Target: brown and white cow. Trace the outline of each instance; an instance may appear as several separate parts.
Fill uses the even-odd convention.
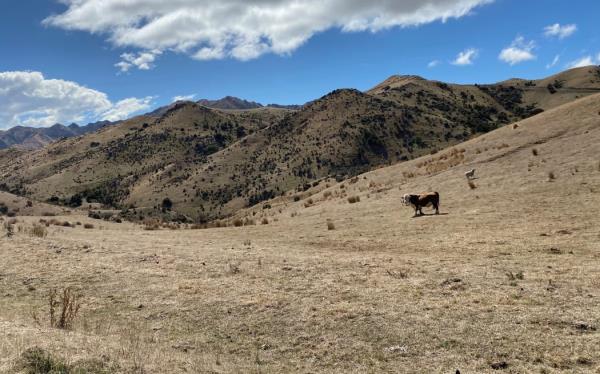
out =
[[[412,205],[415,210],[415,216],[419,215],[423,215],[422,209],[423,207],[432,206],[435,210],[435,214],[439,214],[439,208],[440,198],[438,192],[427,192],[429,193],[417,194],[405,194],[402,198],[403,204],[407,206]]]

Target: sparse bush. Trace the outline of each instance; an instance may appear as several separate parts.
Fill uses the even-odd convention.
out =
[[[63,359],[55,357],[48,352],[38,347],[28,349],[22,353],[19,362],[19,369],[23,370],[25,373],[34,374],[65,374],[70,373],[70,369]]]
[[[242,219],[238,218],[233,221],[233,225],[236,227],[240,227],[244,225],[244,223]]]
[[[327,229],[330,230],[335,230],[335,223],[334,225],[333,221],[329,220],[327,222]]]
[[[360,197],[358,196],[350,196],[352,197],[348,197],[348,199],[347,199],[350,204],[352,204],[360,202]]]
[[[549,181],[552,181],[556,179],[556,177],[553,171],[551,171],[548,173],[548,177]]]
[[[301,200],[301,197],[299,195],[295,195],[293,198],[294,202],[297,202]]]
[[[86,223],[83,225],[84,229],[93,229],[94,227],[94,225],[90,223]]]
[[[477,187],[473,181],[469,180],[468,183],[469,188],[472,190],[476,189]]]
[[[228,263],[228,270],[230,274],[237,274],[241,272],[240,265],[242,264],[238,263],[230,263],[232,262]]]
[[[261,224],[265,225],[269,224],[269,221],[266,217],[261,220]]]
[[[307,208],[313,205],[314,204],[314,200],[313,202],[312,198],[309,198],[304,204],[305,207]]]
[[[34,237],[43,238],[45,238],[46,237],[48,233],[46,227],[42,226],[43,225],[34,224],[32,228],[29,230],[29,234]]]
[[[323,197],[326,199],[332,196],[332,192],[330,191],[326,191],[323,193]]]
[[[33,206],[33,202],[30,200],[29,199],[26,203],[26,207],[31,207]]]
[[[167,197],[168,198],[164,198],[161,205],[164,210],[170,210],[172,208],[173,204],[171,200]]]
[[[533,156],[538,156],[538,150],[535,148],[533,148],[532,151]]]
[[[74,294],[70,287],[63,289],[62,293],[59,297],[56,289],[51,290],[48,297],[49,305],[49,310],[50,326],[54,328],[65,329],[69,330],[73,328],[74,323],[81,306],[79,301],[79,297]]]
[[[56,216],[56,214],[52,212],[49,212],[45,211],[47,212],[42,212],[42,214],[40,215],[48,217],[51,216]]]

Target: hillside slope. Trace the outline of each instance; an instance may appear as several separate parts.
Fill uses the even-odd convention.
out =
[[[230,215],[243,208],[288,192],[292,189],[304,190],[320,179],[328,177],[345,178],[379,167],[419,157],[548,109],[600,90],[600,67],[587,67],[568,71],[541,81],[513,80],[494,85],[458,85],[435,82],[412,76],[394,76],[365,93],[355,90],[337,90],[295,112],[265,108],[242,111],[213,110],[188,102],[176,103],[158,117],[139,117],[107,130],[69,141],[57,143],[40,152],[15,159],[0,155],[0,172],[4,179],[4,190],[45,200],[55,196],[65,202],[82,197],[119,207],[135,207],[158,212],[164,210],[161,201],[169,199],[168,208],[197,221],[209,220]]]
[[[25,349],[38,346],[60,362],[83,362],[106,371],[162,373],[196,372],[337,373],[456,373],[587,373],[600,371],[599,253],[600,157],[600,96],[594,94],[433,154],[369,172],[339,183],[329,180],[296,195],[280,197],[239,213],[237,218],[250,224],[202,230],[145,230],[139,225],[99,221],[75,215],[61,219],[92,224],[95,228],[49,226],[46,238],[26,234],[40,218],[19,217],[12,239],[0,234],[0,271],[3,290],[0,297],[0,372],[19,371]],[[47,327],[48,292],[58,287],[72,287],[83,304],[72,331]],[[400,204],[402,194],[439,190],[442,214],[413,218],[413,210]],[[475,189],[469,187],[463,172],[476,168]]]

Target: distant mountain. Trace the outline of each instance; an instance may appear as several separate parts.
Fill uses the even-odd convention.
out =
[[[56,124],[50,127],[44,128],[27,127],[23,126],[17,126],[5,131],[0,130],[0,149],[15,147],[32,150],[41,148],[59,139],[83,135],[92,132],[96,131],[106,126],[116,124],[119,122],[100,121],[83,126],[80,126],[74,123],[68,126],[60,124]]]
[[[223,98],[218,100],[210,100],[204,99],[197,101],[197,104],[211,108],[215,109],[232,110],[241,110],[256,109],[264,106],[256,102],[244,100],[239,98],[230,96],[227,96]]]

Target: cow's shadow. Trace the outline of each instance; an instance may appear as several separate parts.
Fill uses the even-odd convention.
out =
[[[431,213],[425,213],[421,215],[416,215],[411,218],[414,218],[428,217],[433,216],[442,216],[449,215],[449,213],[444,213],[440,212],[439,214]]]

